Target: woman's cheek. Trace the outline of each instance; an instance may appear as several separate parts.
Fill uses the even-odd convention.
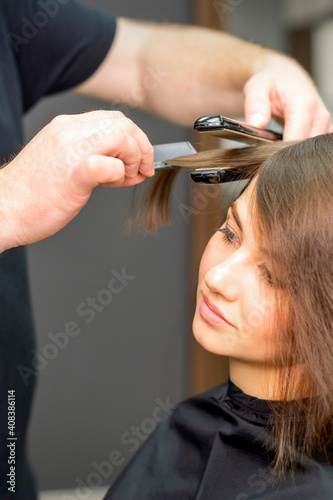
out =
[[[267,297],[265,291],[264,293],[262,285],[254,276],[250,278],[244,279],[243,288],[243,300],[240,301],[242,334],[245,336],[253,333],[258,334],[262,332],[265,336],[265,333],[270,326],[271,322],[271,316],[273,312],[273,305],[271,299]]]

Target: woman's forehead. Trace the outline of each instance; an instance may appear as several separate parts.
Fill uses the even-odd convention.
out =
[[[238,225],[242,229],[246,229],[253,225],[252,222],[252,217],[253,217],[251,208],[253,203],[253,198],[255,195],[255,183],[251,182],[248,187],[244,190],[237,200],[230,206],[230,211],[236,221]]]

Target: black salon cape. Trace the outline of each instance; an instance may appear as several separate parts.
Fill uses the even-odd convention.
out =
[[[23,143],[23,115],[42,97],[74,87],[88,78],[99,66],[108,52],[115,33],[116,23],[113,17],[72,0],[0,0],[0,164],[9,159],[11,155],[17,153]],[[26,456],[26,435],[36,377],[33,362],[35,345],[24,248],[20,247],[7,251],[0,255],[0,499],[12,499],[27,500],[37,498],[36,489]],[[8,476],[9,471],[8,426],[8,391],[15,391],[16,410],[15,433],[16,440],[15,455],[15,492],[9,491]],[[22,377],[19,368],[31,371],[26,378]]]
[[[180,404],[156,430],[107,493],[105,500],[159,500],[163,499],[178,500],[236,500],[259,499],[318,500],[333,500],[333,474],[330,466],[322,462],[311,459],[307,460],[304,468],[298,467],[294,484],[289,476],[278,488],[273,488],[268,482],[270,455],[264,451],[265,429],[269,416],[268,403],[245,394],[230,381],[201,395],[190,399]]]

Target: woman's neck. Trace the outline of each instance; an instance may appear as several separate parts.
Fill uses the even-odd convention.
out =
[[[233,358],[229,358],[230,380],[246,394],[253,396],[259,399],[274,400],[280,400],[284,399],[279,389],[279,381],[280,369],[274,365],[265,365],[261,363],[256,363]],[[304,381],[302,369],[299,366],[294,368],[293,372],[291,376],[296,381],[295,377],[297,377],[300,382]],[[304,387],[304,392],[288,399],[307,398],[309,395],[305,389],[304,382],[300,385]]]
[[[238,359],[230,358],[229,360],[230,376],[230,380],[245,393],[260,399],[276,399],[277,383],[277,368],[272,366],[272,367],[263,366],[263,364],[243,361]]]

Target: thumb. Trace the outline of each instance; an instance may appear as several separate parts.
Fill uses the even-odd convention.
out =
[[[271,118],[271,105],[269,97],[269,92],[268,85],[264,85],[262,79],[259,86],[257,78],[251,78],[246,84],[244,88],[244,96],[245,100],[244,103],[245,121],[254,126],[262,128],[268,124]]]
[[[120,159],[101,155],[92,155],[81,162],[81,163],[76,166],[72,172],[72,187],[75,193],[79,195],[89,195],[94,188],[99,185],[115,183],[120,185],[123,181],[125,176],[125,169],[124,164]]]

